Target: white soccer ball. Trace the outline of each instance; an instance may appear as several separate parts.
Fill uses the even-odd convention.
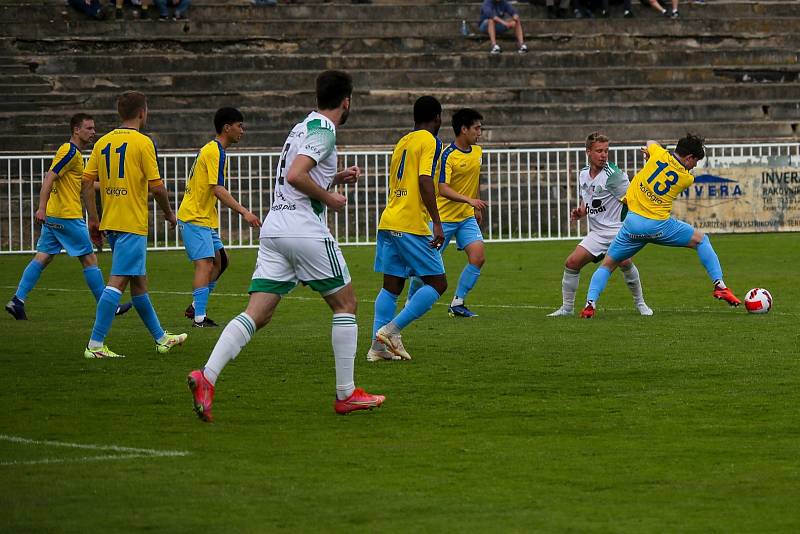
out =
[[[747,292],[744,301],[745,307],[749,313],[760,314],[769,312],[772,306],[772,296],[768,290],[761,288],[753,288]]]

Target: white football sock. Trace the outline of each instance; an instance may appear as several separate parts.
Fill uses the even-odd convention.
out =
[[[636,266],[632,264],[627,270],[623,267],[621,267],[624,279],[633,297],[634,303],[638,305],[639,304],[644,303],[643,293],[638,270]]]
[[[726,287],[727,287],[722,279],[718,279],[714,281],[714,286],[717,288],[722,289],[726,289]]]
[[[235,317],[227,324],[219,338],[203,371],[203,373],[208,381],[213,385],[224,367],[228,364],[230,360],[234,359],[245,345],[250,341],[256,330],[256,327],[253,319],[243,312]]]
[[[332,340],[335,362],[336,382],[336,395],[339,400],[348,399],[355,389],[354,378],[354,364],[357,347],[358,328],[355,315],[346,313],[335,313],[333,317]]]
[[[572,311],[574,307],[575,296],[579,285],[580,271],[576,271],[565,267],[562,280],[562,308],[567,311]]]
[[[460,306],[464,304],[464,300],[462,298],[456,297],[454,295],[454,297],[451,302],[451,307],[453,307]]]

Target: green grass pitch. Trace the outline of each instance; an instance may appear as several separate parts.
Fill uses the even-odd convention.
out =
[[[0,532],[189,532],[443,532],[797,532],[800,527],[800,288],[800,235],[714,236],[728,284],[741,296],[749,287],[768,287],[776,301],[771,313],[757,317],[712,299],[710,283],[694,252],[649,246],[636,259],[653,317],[638,317],[619,273],[613,276],[593,321],[545,316],[559,305],[562,264],[576,242],[488,244],[485,270],[468,302],[481,317],[473,320],[449,319],[445,311],[465,258],[452,247],[445,255],[452,289],[432,311],[403,334],[414,361],[370,364],[365,359],[380,276],[372,272],[373,247],[344,248],[360,303],[357,384],[388,397],[382,409],[340,417],[333,413],[334,378],[329,310],[309,289],[299,288],[281,304],[274,320],[225,370],[218,382],[214,424],[202,424],[192,412],[185,374],[204,363],[221,330],[190,330],[182,314],[191,297],[191,267],[182,252],[149,253],[151,297],[166,329],[190,333],[186,346],[160,356],[135,312],[115,320],[107,343],[128,357],[124,360],[84,360],[82,353],[93,323],[94,305],[75,260],[61,256],[46,270],[28,301],[29,322],[0,317]],[[244,308],[256,251],[237,250],[210,303],[210,316],[222,324]],[[29,256],[0,256],[0,285],[9,299]],[[577,305],[583,301],[593,268],[583,271]],[[100,255],[101,268],[108,273],[110,254]],[[66,442],[95,448],[65,447]]]

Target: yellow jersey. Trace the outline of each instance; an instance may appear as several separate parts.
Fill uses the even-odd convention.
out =
[[[419,184],[419,176],[436,177],[439,158],[442,148],[442,141],[426,130],[415,130],[402,138],[396,145],[393,152],[390,167],[388,199],[387,205],[381,216],[378,229],[404,232],[419,235],[431,235],[428,224],[429,216],[422,199]]]
[[[84,179],[94,181],[99,177],[103,210],[103,214],[100,229],[117,231],[142,235],[148,235],[148,182],[160,181],[155,144],[149,137],[132,128],[120,127],[103,136],[96,142],[84,172]]]
[[[214,186],[224,186],[228,169],[228,162],[225,151],[220,142],[214,139],[202,147],[195,161],[186,184],[186,190],[176,217],[184,222],[211,228],[219,228],[219,223],[217,205],[217,199],[214,193]]]
[[[470,151],[465,152],[452,143],[442,152],[438,183],[448,183],[456,192],[471,198],[478,198],[479,190],[479,181],[482,158],[482,148],[477,145],[470,146]],[[474,208],[468,204],[451,200],[440,195],[436,198],[440,217],[442,222],[460,222],[474,215]]]
[[[49,170],[55,173],[57,177],[53,184],[46,208],[46,216],[70,219],[78,219],[83,218],[83,212],[81,200],[81,185],[84,168],[83,156],[77,146],[69,142],[63,144],[57,151]]]
[[[625,200],[630,211],[644,217],[656,220],[665,220],[670,217],[673,201],[694,182],[694,176],[671,154],[660,146],[653,144],[648,148],[650,156],[645,166],[633,178],[625,196]]]

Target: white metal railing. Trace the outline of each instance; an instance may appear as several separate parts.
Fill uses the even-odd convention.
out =
[[[484,235],[488,241],[522,241],[578,238],[586,233],[586,223],[569,223],[569,210],[576,205],[578,190],[577,176],[586,159],[583,147],[542,149],[485,149],[481,175],[481,196],[490,203],[484,218]],[[0,156],[0,253],[28,253],[34,251],[39,232],[33,218],[43,177],[51,163],[52,154],[44,155]],[[362,180],[357,184],[343,187],[342,192],[349,198],[346,210],[328,215],[328,221],[332,232],[340,244],[373,244],[380,212],[385,206],[390,150],[350,151],[340,152],[340,166],[358,165],[362,171]],[[230,152],[228,188],[243,204],[263,217],[269,209],[279,152]],[[752,162],[779,161],[785,166],[800,161],[800,143],[770,143],[761,144],[711,145],[701,166],[706,167]],[[195,153],[167,153],[158,155],[162,175],[176,212],[183,194],[186,177],[195,157]],[[220,234],[227,247],[255,247],[258,242],[258,234],[239,217],[223,207],[220,211]],[[174,249],[182,247],[178,230],[170,230],[154,203],[150,211],[151,234],[148,241],[151,249]],[[644,163],[638,146],[612,147],[609,159],[631,175]]]

